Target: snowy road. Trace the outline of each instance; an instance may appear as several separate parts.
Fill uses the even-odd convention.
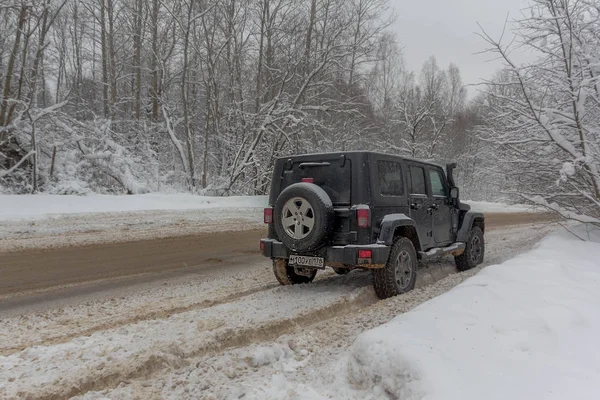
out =
[[[257,244],[267,231],[263,227],[239,231],[234,231],[202,233],[186,236],[119,243],[111,243],[51,249],[28,250],[0,253],[0,270],[2,277],[0,284],[0,300],[7,295],[29,292],[63,291],[67,285],[73,290],[78,287],[86,286],[88,292],[92,286],[112,285],[118,279],[121,286],[128,280],[132,282],[194,272],[205,273],[207,270],[234,267],[245,264],[252,258],[257,259]]]
[[[273,277],[269,264],[256,253],[246,254],[229,251],[224,257],[232,257],[228,262],[210,261],[206,265],[98,280],[34,292],[3,295],[0,315],[0,398],[68,398],[76,395],[91,398],[237,398],[243,394],[248,398],[265,398],[261,384],[273,387],[270,378],[276,369],[294,369],[300,379],[310,379],[311,370],[347,348],[359,333],[385,322],[394,316],[446,291],[477,271],[457,274],[450,258],[429,264],[420,270],[418,289],[406,295],[384,301],[375,299],[368,273],[357,271],[341,277],[328,272],[320,274],[314,284],[281,288]],[[493,218],[490,214],[488,221],[486,265],[503,261],[529,249],[554,227],[545,223],[510,226],[517,218],[513,215]]]
[[[82,214],[74,217],[62,216],[58,219],[40,220],[27,230],[22,228],[23,220],[0,227],[11,228],[13,232],[0,241],[0,310],[6,310],[20,304],[28,304],[110,288],[189,274],[211,274],[222,269],[243,269],[264,259],[258,256],[258,240],[266,234],[265,226],[255,222],[260,220],[255,209],[247,213],[237,213],[247,218],[233,218],[224,213],[221,220],[217,222],[206,220],[206,212],[178,212],[176,219],[167,212],[135,214]],[[548,221],[551,217],[546,214],[508,213],[487,213],[486,218],[488,228],[492,229],[519,224]],[[90,227],[90,223],[95,228],[81,233],[81,226]],[[64,231],[74,225],[78,230]],[[18,228],[20,235],[14,234]]]

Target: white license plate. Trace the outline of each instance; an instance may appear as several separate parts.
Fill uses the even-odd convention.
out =
[[[319,268],[324,268],[324,258],[319,257],[315,257],[296,255],[290,255],[288,263],[291,265],[301,266],[305,266]]]

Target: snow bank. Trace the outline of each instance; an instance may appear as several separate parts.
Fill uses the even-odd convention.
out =
[[[360,335],[347,359],[345,370],[345,398],[459,399],[598,399],[600,391],[600,244],[563,236],[546,237],[534,250],[499,265],[491,266],[452,290],[379,327]],[[600,236],[596,232],[595,240],[600,243]]]
[[[490,202],[476,201],[466,200],[462,202],[470,205],[472,210],[481,212],[496,213],[504,213],[527,212],[537,212],[542,210],[531,205],[515,204],[496,203]]]
[[[34,195],[0,195],[0,219],[30,219],[59,214],[74,214],[108,212],[155,211],[160,210],[188,210],[218,208],[264,208],[267,204],[268,200],[267,196],[247,196],[215,197],[186,194],[155,194],[125,195],[102,195],[94,194],[85,196],[40,194]],[[485,212],[530,212],[534,210],[531,206],[469,201],[465,201],[475,210]]]
[[[188,194],[151,194],[114,196],[116,195],[91,195],[85,196],[36,194],[38,195],[0,195],[0,219],[9,219],[36,218],[54,214],[70,214],[108,212],[121,212],[159,210],[186,210],[216,208],[261,208],[267,205],[267,196],[247,196],[217,197],[199,196]]]

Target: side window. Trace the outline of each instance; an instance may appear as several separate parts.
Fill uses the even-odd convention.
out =
[[[447,193],[446,188],[444,184],[443,175],[437,170],[429,170],[429,174],[432,192],[432,196],[442,196],[447,197]]]
[[[410,167],[411,185],[411,194],[421,194],[426,195],[425,173],[423,168],[419,167],[412,166]]]
[[[388,161],[380,161],[377,162],[379,183],[380,187],[380,194],[383,196],[404,196],[401,164],[399,163]]]

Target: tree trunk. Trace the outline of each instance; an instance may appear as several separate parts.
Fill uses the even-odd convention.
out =
[[[206,101],[205,124],[204,140],[203,159],[203,168],[201,180],[202,187],[206,189],[207,183],[207,176],[209,148],[209,134],[211,114],[211,85],[209,84],[207,88]]]
[[[108,30],[108,54],[109,58],[108,62],[110,82],[110,118],[114,120],[116,112],[115,106],[117,102],[117,83],[116,62],[116,58],[114,42],[115,33],[114,28],[114,0],[107,0],[107,12],[109,29]]]
[[[314,28],[316,17],[316,0],[312,0],[311,3],[310,20],[306,40],[306,45],[304,58],[305,62],[304,68],[305,68],[304,74],[308,73],[310,66],[310,54],[312,39],[312,33]]]
[[[25,80],[26,76],[25,72],[25,68],[27,64],[27,58],[29,47],[29,40],[31,36],[31,19],[29,19],[27,25],[27,30],[24,34],[24,39],[22,49],[19,76],[17,87],[16,100],[20,101],[22,97],[23,84]],[[13,118],[14,111],[16,107],[17,103],[16,102],[10,105],[6,119],[6,125],[10,124]]]
[[[152,118],[154,122],[158,121],[159,115],[159,66],[158,59],[159,61],[158,34],[158,24],[159,4],[159,0],[152,0],[152,15],[151,19],[152,33],[152,50],[151,59],[152,81]]]
[[[38,46],[35,56],[30,76],[31,86],[27,100],[29,108],[35,105],[37,101],[37,86],[39,71],[39,67],[42,61],[45,45],[46,36],[48,28],[48,22],[49,6],[50,0],[47,0],[44,5],[44,10],[42,16]],[[37,158],[34,154],[34,160]]]
[[[356,65],[356,61],[358,49],[357,49],[360,32],[363,21],[363,5],[362,0],[359,3],[359,9],[357,15],[358,20],[357,20],[355,32],[353,40],[353,46],[352,50],[350,68],[349,85],[350,89],[354,83],[354,76]]]
[[[267,10],[269,6],[269,0],[264,0],[262,3],[263,8],[262,13],[260,25],[259,49],[257,71],[256,86],[255,109],[255,113],[258,113],[260,108],[260,102],[262,87],[263,48],[264,44],[265,27]]]
[[[78,9],[79,1],[75,1],[73,9],[73,18],[74,22],[73,27],[73,41],[75,60],[75,77],[73,85],[75,90],[76,98],[81,98],[82,71],[81,52],[81,46],[78,33],[79,25],[79,14]],[[58,97],[56,101],[58,102]]]
[[[143,0],[136,0],[134,10],[135,14],[134,19],[135,23],[134,40],[134,54],[133,67],[135,76],[134,95],[134,105],[135,119],[139,120],[141,116],[141,59],[142,33],[142,16]]]
[[[49,175],[50,179],[52,179],[54,174],[55,163],[56,155],[56,146],[53,146],[53,150],[52,154],[50,170]]]
[[[102,68],[102,81],[103,103],[103,108],[104,118],[108,119],[110,116],[109,99],[108,66],[108,52],[107,43],[106,20],[106,0],[100,0],[100,7],[101,41],[101,46]]]
[[[31,135],[32,159],[32,193],[34,194],[38,192],[38,151],[36,131],[35,123],[32,119]]]
[[[25,3],[23,3],[20,9],[18,20],[18,25],[12,50],[9,58],[5,80],[2,100],[0,104],[0,128],[7,126],[9,122],[6,120],[6,116],[8,109],[8,101],[10,97],[11,91],[12,78],[14,73],[14,68],[20,45],[22,31],[26,21],[27,11],[27,7]],[[0,144],[5,142],[7,139],[7,134],[3,129],[0,133]]]
[[[189,106],[187,92],[187,81],[188,63],[189,43],[189,39],[191,27],[191,22],[194,3],[194,0],[190,0],[190,2],[187,14],[187,25],[185,26],[183,56],[184,57],[182,70],[181,85],[181,91],[184,120],[184,127],[186,139],[188,168],[189,174],[189,181],[190,190],[194,190],[196,183],[194,163],[193,142],[189,118]]]

